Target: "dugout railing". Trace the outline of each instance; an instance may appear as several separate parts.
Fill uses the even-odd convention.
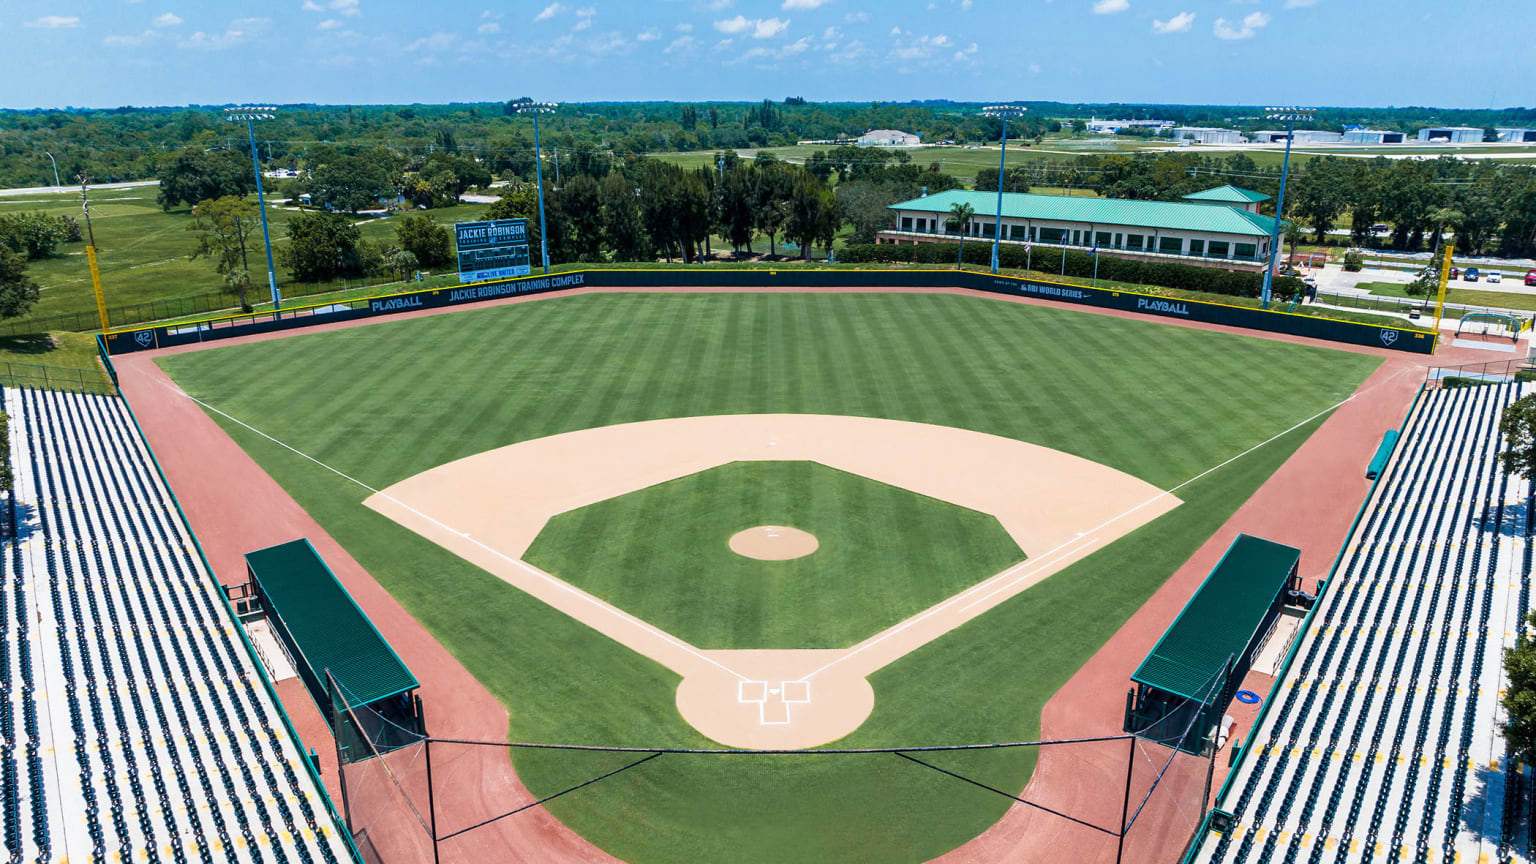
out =
[[[591,269],[438,288],[353,300],[337,301],[270,312],[226,316],[112,332],[101,337],[105,351],[114,355],[357,319],[575,289],[727,288],[736,289],[856,288],[873,289],[914,288],[954,289],[1046,300],[1160,319],[1220,325],[1428,355],[1435,347],[1437,334],[1407,326],[1387,326],[1202,300],[949,269],[860,270],[836,269],[731,270],[700,267],[696,269]]]
[[[1168,741],[1130,732],[1069,739],[888,747],[758,750],[461,740],[424,735],[398,727],[389,731],[388,748],[371,738],[390,721],[353,702],[327,670],[344,821],[358,849],[369,864],[401,864],[424,861],[458,864],[481,860],[490,848],[533,860],[540,850],[516,847],[515,832],[501,832],[510,821],[662,760],[721,759],[748,761],[768,759],[898,760],[912,768],[911,782],[933,781],[977,789],[1009,801],[1009,817],[1026,820],[1025,837],[1038,830],[1040,861],[1058,860],[1063,848],[1083,850],[1082,864],[1170,864],[1179,860],[1198,835],[1214,776],[1215,747],[1193,755],[1176,746],[1192,732],[1192,726],[1171,731]],[[587,767],[550,788],[486,798],[464,783],[509,772],[507,762],[534,753],[562,756]],[[1038,759],[1059,759],[1056,775],[1092,778],[1086,798],[1081,787],[1063,791],[1030,783],[1022,789],[1006,789],[987,777],[986,760],[1031,749]],[[1205,717],[1204,707],[1219,696],[1231,657],[1190,716]],[[869,791],[899,801],[900,789],[882,788]],[[727,797],[733,789],[712,790]],[[400,747],[402,734],[413,740]]]

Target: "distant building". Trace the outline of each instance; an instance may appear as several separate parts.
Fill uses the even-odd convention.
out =
[[[1357,129],[1344,132],[1343,143],[1376,145],[1385,144],[1402,144],[1405,140],[1405,134],[1400,132],[1366,129]]]
[[[1143,128],[1148,129],[1155,133],[1173,128],[1176,124],[1171,121],[1157,120],[1102,120],[1092,117],[1087,123],[1086,128],[1088,132],[1096,134],[1111,135],[1116,134],[1119,130],[1129,128]]]
[[[1462,144],[1475,144],[1484,142],[1484,129],[1476,127],[1430,127],[1419,130],[1417,138],[1422,142],[1440,142]]]
[[[1337,143],[1342,142],[1344,138],[1343,133],[1319,130],[1294,130],[1294,144],[1314,144]],[[1260,143],[1284,143],[1288,134],[1283,130],[1263,130],[1252,133],[1253,140]]]
[[[918,135],[897,130],[878,129],[867,132],[856,140],[857,145],[864,147],[874,146],[885,147],[911,147],[920,145],[920,139]]]
[[[1188,139],[1200,144],[1233,144],[1246,143],[1247,139],[1240,133],[1235,130],[1213,127],[1175,127],[1172,132],[1172,138],[1177,139]]]
[[[1255,212],[1268,195],[1226,186],[1193,195],[1184,203],[1012,193],[1003,194],[1002,243],[1017,246],[1028,244],[1053,248],[1072,247],[1088,251],[1097,245],[1100,254],[1143,260],[1172,260],[1227,269],[1260,270],[1266,259],[1275,219]],[[892,226],[877,235],[877,244],[954,242],[956,236],[944,227],[953,204],[970,204],[975,215],[967,235],[990,242],[996,233],[997,193],[952,190],[892,205]]]
[[[1516,143],[1536,143],[1536,129],[1528,128],[1515,128],[1501,127],[1497,129],[1499,142]]]

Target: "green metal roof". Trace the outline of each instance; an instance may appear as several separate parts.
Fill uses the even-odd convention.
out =
[[[1270,200],[1270,196],[1255,191],[1243,189],[1229,184],[1195,193],[1183,196],[1183,200],[1190,201],[1245,205]]]
[[[1236,207],[1214,207],[1203,204],[1011,193],[1004,193],[1002,215],[1006,218],[1086,223],[1096,226],[1121,226],[1174,231],[1192,231],[1266,237],[1272,233],[1275,221],[1270,217],[1251,213]],[[893,210],[918,211],[946,214],[954,204],[970,203],[977,219],[994,219],[997,214],[997,196],[995,192],[951,190],[889,206]]]
[[[1229,656],[1241,656],[1255,634],[1255,630],[1295,569],[1300,553],[1299,549],[1241,533],[1136,671],[1132,681],[1191,699],[1201,699]]]
[[[419,687],[418,682],[305,538],[245,554],[247,564],[266,599],[269,614],[279,616],[303,655],[299,662],[307,663],[321,682],[327,668],[353,704],[362,705]]]

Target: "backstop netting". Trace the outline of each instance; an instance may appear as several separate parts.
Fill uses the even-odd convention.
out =
[[[845,826],[861,823],[854,813],[880,810],[882,843],[921,850],[956,810],[983,815],[995,825],[945,860],[1078,861],[1088,864],[1175,864],[1200,825],[1208,797],[1213,754],[1190,754],[1159,741],[1129,733],[1063,740],[932,746],[772,751],[506,743],[415,737],[398,747],[403,732],[366,706],[353,705],[331,682],[343,807],[348,828],[369,864],[403,864],[428,861],[464,864],[540,854],[554,844],[577,850],[583,842],[556,817],[581,825],[604,819],[609,837],[706,824],[711,844],[728,847],[784,841],[760,835],[764,824],[804,826],[791,840],[808,845],[785,856],[855,861],[869,854]],[[822,790],[834,772],[839,786],[860,790],[853,796],[828,797]],[[665,828],[634,815],[636,801]],[[1187,730],[1173,730],[1171,741],[1183,740]]]

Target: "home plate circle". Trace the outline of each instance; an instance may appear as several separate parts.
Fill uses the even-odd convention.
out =
[[[783,526],[759,526],[738,532],[729,538],[728,545],[733,552],[752,559],[779,561],[800,558],[814,553],[819,547],[819,542],[814,535],[799,529]]]

